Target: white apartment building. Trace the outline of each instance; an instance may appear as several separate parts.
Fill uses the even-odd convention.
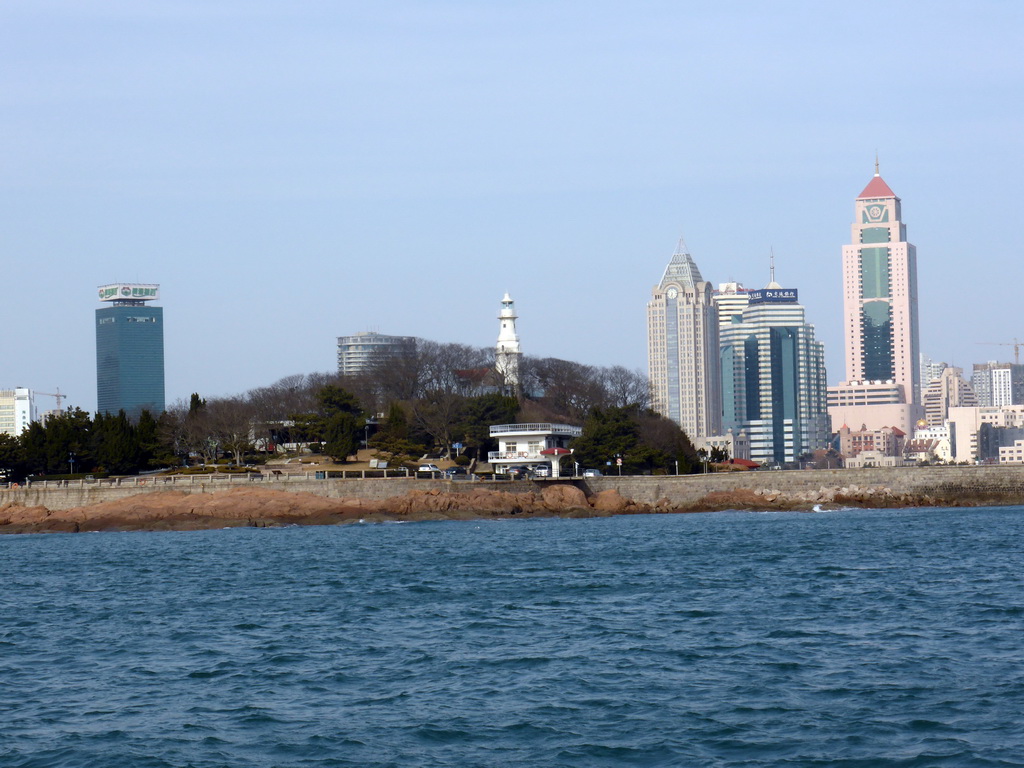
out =
[[[16,388],[7,390],[0,390],[0,434],[6,434],[17,436],[27,429],[30,423],[37,420],[34,395],[33,391],[27,388]]]
[[[362,332],[349,336],[337,337],[337,353],[338,373],[342,376],[352,376],[369,372],[375,364],[390,357],[413,354],[416,346],[416,337],[382,335],[376,332]]]

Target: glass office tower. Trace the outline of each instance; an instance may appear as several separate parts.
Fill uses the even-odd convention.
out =
[[[143,410],[148,410],[156,418],[165,408],[163,316],[161,307],[149,306],[147,302],[158,299],[159,285],[116,284],[99,287],[99,299],[109,304],[96,310],[97,412],[114,414],[123,409],[132,420],[137,420]]]

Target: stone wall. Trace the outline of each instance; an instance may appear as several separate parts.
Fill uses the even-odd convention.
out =
[[[468,482],[409,478],[320,480],[299,478],[259,481],[260,487],[307,493],[329,498],[355,498],[379,500],[403,495],[410,490],[465,490],[467,486],[515,492],[535,491],[551,483],[569,483],[582,488],[588,495],[614,488],[624,497],[651,505],[665,498],[675,506],[694,504],[710,492],[748,490],[770,493],[793,494],[824,490],[887,488],[896,493],[927,496],[939,505],[1024,503],[1024,466],[970,466],[952,467],[876,468],[845,470],[763,471],[681,476],[633,476],[531,481]],[[144,486],[74,485],[67,487],[25,487],[0,490],[0,505],[13,502],[28,506],[44,506],[53,510],[87,506],[106,501],[158,491],[176,490],[186,493],[215,493],[237,487],[239,483],[211,482],[169,485],[156,482]]]
[[[898,494],[910,494],[930,497],[941,505],[976,504],[1011,504],[1024,503],[1024,466],[934,466],[918,467],[740,472],[674,477],[613,477],[589,478],[581,483],[588,494],[614,487],[625,497],[651,504],[665,497],[676,506],[690,504],[715,491],[753,490],[767,493],[798,494],[813,491],[851,489],[887,488]]]

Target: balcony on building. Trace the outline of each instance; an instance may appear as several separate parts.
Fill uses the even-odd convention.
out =
[[[499,473],[504,472],[508,466],[521,464],[547,462],[551,460],[551,454],[546,455],[541,452],[550,449],[568,449],[568,445],[571,440],[582,435],[582,427],[564,424],[544,423],[514,424],[493,425],[489,427],[490,437],[498,439],[499,449],[488,453],[488,463],[492,464]]]

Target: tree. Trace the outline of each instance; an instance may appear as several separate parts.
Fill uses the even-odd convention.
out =
[[[432,439],[435,445],[443,446],[450,453],[455,428],[463,418],[466,398],[456,392],[437,389],[426,393],[413,404],[413,413],[416,424],[424,430]]]
[[[650,389],[649,380],[647,376],[638,371],[631,371],[621,366],[602,369],[600,375],[600,380],[603,387],[607,406],[625,407],[632,406],[646,409],[650,404]]]
[[[526,357],[520,369],[524,379],[524,391],[533,393],[540,398],[547,408],[562,415],[568,420],[578,423],[587,417],[592,409],[604,407],[607,399],[600,378],[600,370],[579,363],[552,358],[532,358]]]
[[[709,456],[709,460],[713,463],[723,463],[729,460],[730,456],[727,448],[718,446],[716,446],[711,449]]]
[[[584,423],[582,436],[573,441],[574,459],[582,465],[593,467],[603,465],[609,461],[621,456],[624,466],[631,466],[631,456],[639,441],[639,428],[630,411],[622,408],[599,409],[595,407]]]
[[[460,438],[468,451],[479,459],[484,459],[488,450],[497,450],[497,441],[490,437],[490,425],[514,423],[519,410],[519,403],[515,397],[493,394],[486,394],[467,399],[464,404],[461,424],[457,427]]]
[[[412,403],[413,426],[419,427],[439,446],[450,452],[452,443],[464,418],[467,398],[481,394],[485,372],[493,362],[493,350],[457,344],[441,344],[427,341],[418,343],[417,352],[419,359],[420,390]]]
[[[648,469],[662,468],[665,472],[676,472],[676,461],[680,475],[700,471],[696,452],[689,438],[676,422],[650,409],[636,411],[640,434],[640,442],[654,452],[648,456]]]
[[[335,384],[325,384],[316,391],[316,407],[313,412],[294,415],[294,432],[306,441],[319,444],[323,443],[322,450],[336,460],[343,462],[357,450],[364,425],[363,412],[360,404],[353,394]]]
[[[200,456],[204,464],[214,463],[218,454],[218,443],[212,433],[205,401],[198,401],[198,396],[194,395],[191,403],[187,406],[180,400],[167,409],[165,416],[161,420],[161,437],[166,445],[170,447],[175,455],[182,456],[187,464],[192,456]]]
[[[330,384],[322,387],[317,393],[316,397],[320,407],[321,412],[328,415],[338,413],[346,413],[352,415],[358,415],[362,413],[362,407],[353,394],[337,385]]]
[[[386,418],[376,433],[369,441],[369,446],[392,458],[412,458],[422,455],[428,447],[413,436],[405,410],[399,403],[395,402],[389,406]]]
[[[143,409],[140,414],[138,422],[135,426],[139,450],[139,468],[151,468],[168,466],[174,463],[173,453],[166,448],[159,438],[159,422],[149,410]]]
[[[23,453],[20,439],[5,433],[0,433],[0,482],[20,482],[24,478]]]
[[[94,453],[97,464],[111,474],[129,474],[137,471],[140,463],[141,452],[136,431],[122,408],[116,416],[108,413],[97,413],[93,423],[92,436]]]
[[[211,438],[222,448],[233,455],[236,466],[241,466],[243,453],[252,447],[252,427],[254,410],[242,397],[214,399],[205,408],[205,422]]]
[[[25,475],[38,474],[45,474],[47,470],[46,455],[46,442],[47,438],[46,431],[40,422],[31,422],[20,438],[23,471]]]
[[[361,426],[353,414],[339,410],[334,412],[327,420],[325,426],[323,452],[337,462],[343,463],[358,450]]]
[[[52,474],[62,474],[71,471],[72,466],[77,466],[79,470],[92,469],[95,462],[92,450],[92,440],[91,435],[92,421],[87,413],[76,407],[49,419],[44,429],[45,435],[45,467],[43,471]]]
[[[595,408],[585,422],[582,436],[573,441],[574,459],[585,466],[599,466],[610,460],[621,458],[623,471],[627,473],[646,472],[674,472],[678,461],[679,473],[692,472],[697,465],[697,457],[692,445],[678,425],[654,412],[633,407],[610,407],[605,409]]]

